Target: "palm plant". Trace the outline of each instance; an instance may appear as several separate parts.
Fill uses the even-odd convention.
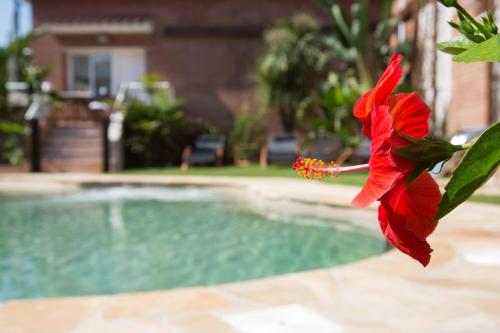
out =
[[[355,102],[361,95],[373,86],[373,78],[380,74],[390,56],[389,40],[401,19],[395,17],[391,17],[390,12],[393,0],[383,0],[380,10],[378,23],[373,27],[370,23],[369,13],[373,11],[374,5],[367,0],[359,0],[354,3],[348,13],[338,5],[328,0],[319,0],[330,14],[334,25],[332,33],[324,38],[329,61],[335,64],[335,70],[330,73],[327,81],[322,83],[317,97],[312,102],[319,110],[322,117],[311,122],[316,131],[317,136],[335,135],[343,144],[347,151],[352,151],[351,147],[357,146],[360,141],[357,135],[359,131],[358,121],[353,117],[352,112]],[[406,53],[409,45],[403,44],[397,52]]]
[[[182,110],[183,101],[176,99],[155,99],[153,103],[149,105],[139,102],[132,103],[127,109],[125,120],[125,146],[134,156],[140,156],[146,166],[156,166],[165,163],[167,152],[172,156],[180,156],[182,148],[176,142],[176,136],[188,127],[189,123]]]
[[[400,18],[391,16],[390,11],[394,0],[383,0],[380,7],[380,11],[377,15],[378,20],[374,27],[370,21],[370,14],[378,7],[368,0],[359,0],[352,4],[349,12],[344,11],[339,5],[328,0],[318,0],[330,14],[334,26],[333,33],[324,39],[329,49],[330,57],[338,63],[341,63],[341,71],[354,70],[362,91],[368,90],[373,84],[373,77],[378,76],[384,67],[391,53],[388,41],[400,22]],[[408,53],[409,45],[402,42],[398,47],[398,53]]]
[[[131,98],[132,102],[128,102],[121,106],[125,108],[124,131],[125,161],[126,167],[146,167],[179,164],[181,160],[182,149],[193,142],[198,135],[207,132],[214,130],[200,119],[187,117],[183,111],[184,101],[175,97],[169,89],[155,88],[155,84],[160,82],[161,78],[150,75],[143,78],[145,89],[149,98],[138,100]]]
[[[309,94],[316,84],[314,79],[326,63],[327,58],[323,50],[323,42],[320,32],[320,25],[315,19],[305,14],[298,14],[290,20],[279,20],[274,27],[265,33],[265,49],[258,62],[257,69],[257,79],[261,92],[265,109],[272,109],[277,111],[280,117],[283,128],[286,132],[294,131],[298,109],[301,103]]]
[[[263,123],[264,114],[262,112],[252,113],[249,108],[248,104],[244,104],[242,110],[236,114],[234,125],[229,137],[229,141],[231,145],[234,159],[237,164],[243,164],[258,159],[260,148],[263,142],[265,130]]]
[[[317,131],[316,135],[320,137],[326,137],[334,134],[340,141],[344,147],[351,147],[356,146],[359,142],[359,123],[353,115],[352,108],[361,94],[361,89],[354,75],[354,71],[349,71],[343,75],[338,75],[334,73],[330,73],[327,80],[321,83],[318,96],[315,100],[315,102],[322,116],[312,120],[310,123]]]

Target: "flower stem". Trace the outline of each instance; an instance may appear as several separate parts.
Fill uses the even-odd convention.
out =
[[[484,28],[484,26],[480,23],[465,10],[461,5],[457,3],[456,5],[456,9],[461,13],[474,25],[485,35],[486,39],[488,39],[493,36]]]
[[[369,164],[362,164],[360,165],[349,166],[343,167],[331,167],[329,168],[335,171],[335,173],[347,172],[351,172],[365,170],[370,168]]]
[[[465,144],[459,145],[454,145],[454,146],[456,150],[457,151],[466,150],[468,149],[474,144],[475,140],[473,141]]]

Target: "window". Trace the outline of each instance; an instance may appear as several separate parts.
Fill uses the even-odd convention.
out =
[[[107,54],[75,54],[70,56],[70,67],[69,86],[71,90],[78,91],[84,91],[89,92],[96,96],[109,96],[111,93],[111,55]]]
[[[120,47],[105,47],[101,48],[81,47],[73,47],[66,49],[67,57],[67,89],[72,92],[83,93],[86,95],[102,97],[107,96],[111,96],[117,93],[121,83],[140,80],[144,76],[146,71],[145,52],[144,48]]]

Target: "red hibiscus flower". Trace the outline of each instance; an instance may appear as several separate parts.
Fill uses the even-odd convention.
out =
[[[436,225],[434,219],[437,213],[441,195],[437,184],[427,172],[423,172],[408,184],[408,178],[415,167],[415,163],[396,154],[397,149],[411,144],[401,134],[419,139],[426,136],[430,130],[428,124],[430,110],[421,98],[414,93],[391,95],[402,75],[400,63],[402,56],[395,55],[374,88],[361,97],[355,105],[354,114],[363,124],[363,134],[371,139],[371,156],[368,164],[348,167],[326,166],[320,161],[304,159],[299,159],[293,167],[306,177],[313,177],[363,169],[369,169],[369,176],[361,191],[353,200],[353,206],[365,207],[376,201],[380,201],[379,212],[379,221],[385,238],[396,248],[414,258],[426,266],[429,262],[432,250],[426,240]]]

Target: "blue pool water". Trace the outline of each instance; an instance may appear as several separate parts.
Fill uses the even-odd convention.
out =
[[[190,187],[168,188],[113,187],[88,189],[74,193],[32,197],[0,197],[0,300],[113,293],[163,289],[202,285],[210,285],[333,266],[361,259],[384,251],[384,242],[375,231],[353,226],[349,223],[333,216],[329,218],[295,215],[256,209],[245,199],[228,190]]]

